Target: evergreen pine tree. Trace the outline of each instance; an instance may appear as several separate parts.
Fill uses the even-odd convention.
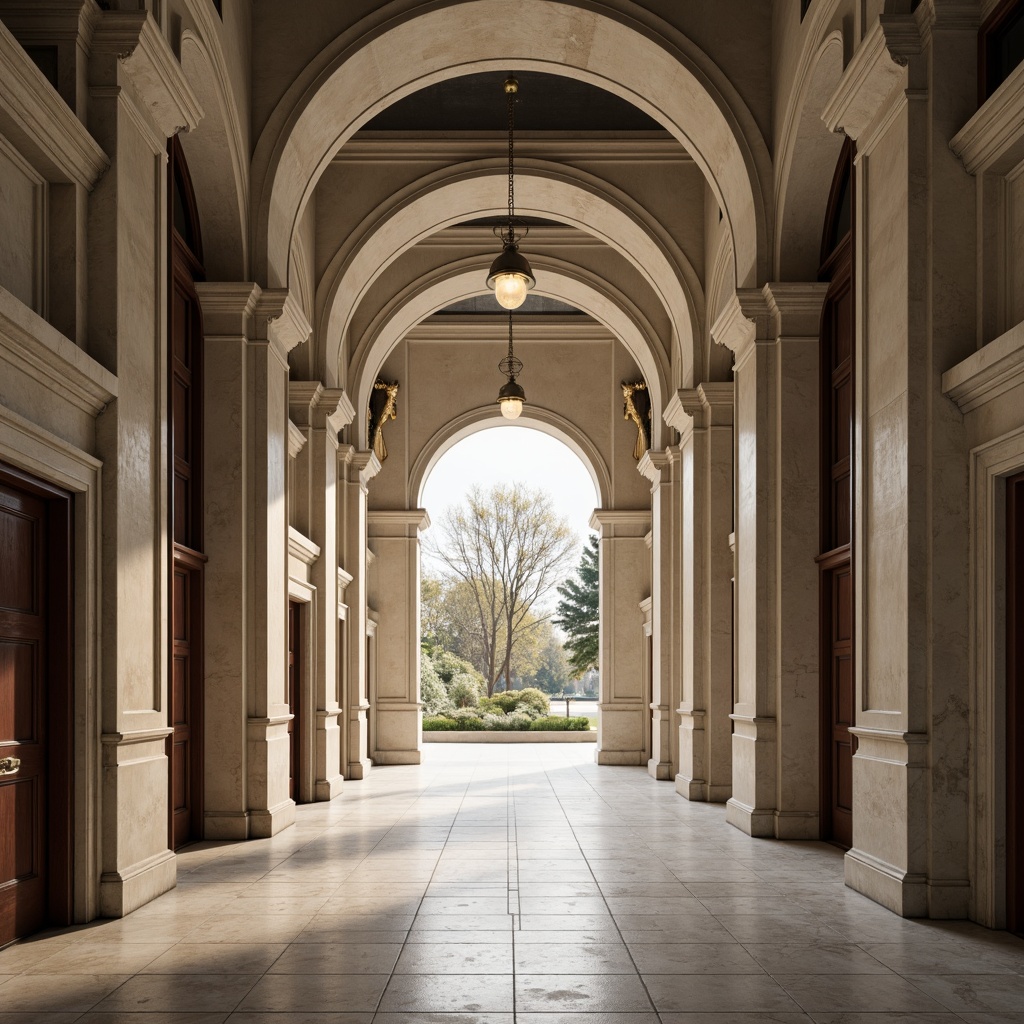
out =
[[[575,578],[571,578],[557,589],[561,597],[556,609],[557,616],[553,621],[569,635],[565,645],[569,655],[569,662],[577,673],[582,677],[589,669],[597,667],[599,652],[599,599],[598,538],[592,534],[583,550],[583,554]]]

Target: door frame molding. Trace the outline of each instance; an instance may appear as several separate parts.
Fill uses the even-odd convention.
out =
[[[299,751],[300,772],[296,782],[297,803],[313,802],[317,799],[316,787],[315,747],[313,740],[316,728],[316,717],[320,713],[314,688],[312,666],[316,648],[315,634],[316,624],[316,588],[307,582],[290,575],[288,579],[288,602],[302,605],[300,612],[300,631],[298,695],[299,717],[295,724]]]
[[[46,811],[47,823],[47,925],[67,925],[75,921],[75,833],[76,773],[74,724],[76,720],[75,667],[75,562],[73,494],[8,463],[0,463],[0,482],[41,499],[47,507],[47,588],[46,595],[47,775]],[[59,623],[66,636],[66,644],[54,645],[54,626]],[[57,549],[58,559],[51,557]]]
[[[1006,479],[1024,471],[1024,426],[970,450],[970,684],[971,706],[970,837],[971,919],[989,927],[1006,927],[1006,859],[1004,839],[1006,835],[1006,638]]]

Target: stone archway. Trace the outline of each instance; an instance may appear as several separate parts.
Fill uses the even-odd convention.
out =
[[[694,157],[719,200],[733,237],[737,283],[752,287],[767,276],[773,220],[769,204],[770,156],[749,112],[711,60],[666,26],[659,24],[660,34],[625,17],[542,0],[519,0],[511,17],[492,0],[466,0],[419,14],[400,16],[373,31],[363,28],[322,53],[284,95],[257,146],[253,163],[256,203],[254,254],[257,275],[272,287],[288,284],[290,242],[299,218],[329,160],[371,115],[408,94],[442,80],[473,72],[507,69],[510,54],[530,54],[515,61],[519,68],[567,74],[617,94],[660,122]],[[498,38],[492,30],[497,16],[505,28]]]

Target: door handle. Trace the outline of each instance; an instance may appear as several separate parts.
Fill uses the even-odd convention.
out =
[[[5,757],[0,760],[0,776],[16,774],[20,770],[21,760],[15,757]]]

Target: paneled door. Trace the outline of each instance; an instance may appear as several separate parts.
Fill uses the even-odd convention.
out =
[[[852,844],[853,814],[853,757],[857,744],[849,729],[855,724],[854,633],[854,579],[852,565],[853,507],[854,316],[852,202],[852,149],[847,143],[837,167],[823,236],[821,278],[830,281],[822,312],[820,347],[821,555],[817,558],[820,574],[821,828],[822,837],[848,849]]]
[[[298,803],[301,756],[300,688],[301,673],[300,669],[301,607],[300,602],[290,601],[288,616],[288,655],[287,700],[292,717],[288,724],[288,732],[290,748],[289,767],[289,797]]]
[[[1006,849],[1007,871],[1007,928],[1024,936],[1024,473],[1007,480],[1007,507],[1006,540],[1007,553],[1006,602],[1007,637],[1006,650],[1007,675],[1006,682],[1007,704],[1007,838]]]
[[[0,741],[0,946],[51,923],[66,923],[69,916],[70,766],[70,691],[68,675],[70,646],[69,597],[70,580],[69,497],[54,497],[18,486],[15,476],[0,469]]]

